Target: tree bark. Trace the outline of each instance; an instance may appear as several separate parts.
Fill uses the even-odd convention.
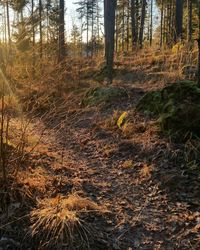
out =
[[[153,0],[151,0],[151,12],[150,16],[151,14],[150,23],[150,46],[152,46],[153,32]]]
[[[136,9],[135,0],[131,0],[131,22],[132,38],[132,52],[137,45],[137,37],[136,22]]]
[[[104,18],[105,36],[105,54],[106,64],[106,68],[108,72],[108,76],[110,83],[112,83],[113,71],[114,53],[114,44],[115,26],[115,18],[116,2],[117,4],[116,0],[104,0]]]
[[[58,62],[60,62],[64,60],[65,56],[65,25],[64,12],[65,4],[64,0],[60,0],[60,5],[59,22],[59,47],[58,58]]]
[[[183,0],[176,0],[176,15],[175,20],[176,18],[175,27],[175,42],[177,42],[177,41],[182,39],[182,35],[183,29],[182,27],[183,23]]]
[[[160,48],[162,48],[163,44],[163,18],[164,14],[163,16],[164,12],[164,0],[162,0],[161,7],[161,22],[160,27],[161,25],[160,34]]]
[[[42,0],[39,0],[39,26],[40,40],[40,59],[42,59],[43,53],[43,41],[42,26]]]
[[[35,29],[34,14],[34,0],[31,0],[31,10],[32,26],[32,77],[34,77],[35,73]]]
[[[192,0],[187,0],[187,8],[188,12],[187,23],[187,38],[188,42],[191,42],[192,38]]]
[[[142,4],[141,17],[140,29],[139,36],[139,40],[140,48],[144,47],[143,46],[143,42],[144,28],[145,21],[146,11],[146,7],[147,3],[146,0],[142,0]]]

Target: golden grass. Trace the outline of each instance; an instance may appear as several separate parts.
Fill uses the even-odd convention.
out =
[[[133,160],[127,160],[123,162],[122,167],[122,168],[127,169],[132,168],[134,165]]]
[[[76,194],[71,194],[66,198],[60,195],[55,198],[49,198],[42,200],[38,201],[37,208],[32,211],[30,215],[30,219],[32,224],[30,228],[31,230],[31,235],[35,238],[39,245],[39,249],[62,249],[62,247],[68,247],[64,249],[71,249],[75,244],[76,246],[79,244],[83,246],[85,250],[89,248],[88,237],[90,234],[89,226],[85,220],[87,219],[87,215],[92,212],[103,214],[106,210],[101,207],[94,202],[86,198],[82,198]]]

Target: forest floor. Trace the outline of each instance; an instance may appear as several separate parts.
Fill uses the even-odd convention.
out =
[[[29,161],[29,168],[25,173],[21,172],[21,181],[27,185],[38,198],[55,197],[59,194],[66,196],[70,193],[77,193],[83,197],[87,197],[108,209],[109,213],[102,217],[93,217],[89,219],[91,231],[89,238],[91,249],[129,250],[133,249],[150,250],[166,249],[173,250],[178,249],[182,250],[195,249],[200,249],[200,208],[199,183],[190,183],[191,179],[185,172],[185,167],[183,161],[185,145],[172,143],[166,137],[162,135],[152,119],[134,111],[134,130],[130,137],[125,136],[119,128],[110,125],[116,111],[119,115],[125,111],[132,112],[141,97],[149,90],[162,87],[164,83],[154,78],[151,82],[147,79],[141,83],[140,79],[133,83],[129,76],[118,77],[116,84],[126,89],[129,97],[124,100],[110,104],[93,107],[83,107],[79,104],[84,93],[68,95],[64,104],[55,108],[54,116],[47,119],[36,119],[32,124],[31,136],[40,138],[40,132],[44,130],[40,142],[31,154]],[[15,243],[10,241],[9,246],[13,249],[20,248],[24,249],[33,248],[31,239],[23,238],[29,223],[25,219],[23,228],[20,228],[23,222],[17,221],[12,225],[7,225],[2,236],[10,238],[14,234]],[[17,213],[19,207],[14,207],[15,213],[21,214],[21,209]],[[0,243],[0,249],[5,249],[1,238]],[[21,247],[17,244],[21,241]],[[133,74],[132,79],[136,79]]]

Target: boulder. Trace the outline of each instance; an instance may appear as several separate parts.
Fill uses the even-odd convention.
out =
[[[82,105],[87,106],[93,106],[101,104],[110,103],[111,103],[114,101],[119,101],[128,97],[128,95],[125,89],[123,88],[108,86],[110,87],[98,87],[89,89],[86,93],[82,101]]]
[[[200,136],[200,90],[194,82],[188,81],[173,83],[160,90],[147,93],[139,102],[137,106],[137,110],[156,116],[158,119],[158,123],[162,131],[167,133],[169,135],[174,139],[180,141],[184,141],[192,135]]]

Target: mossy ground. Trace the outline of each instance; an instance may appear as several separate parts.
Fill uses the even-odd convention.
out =
[[[160,90],[147,93],[140,101],[137,106],[137,110],[145,112],[145,113],[154,115],[158,118],[158,122],[162,131],[165,132],[173,138],[179,141],[186,140],[190,135],[200,136],[200,113],[199,115],[200,107],[200,90],[194,82],[188,81],[182,81],[184,82],[172,83]]]
[[[124,88],[115,87],[109,86],[111,87],[98,87],[90,89],[85,95],[85,96],[82,101],[82,105],[87,106],[94,106],[100,104],[106,103],[110,103],[114,101],[120,101],[120,99],[128,97],[127,93]]]

